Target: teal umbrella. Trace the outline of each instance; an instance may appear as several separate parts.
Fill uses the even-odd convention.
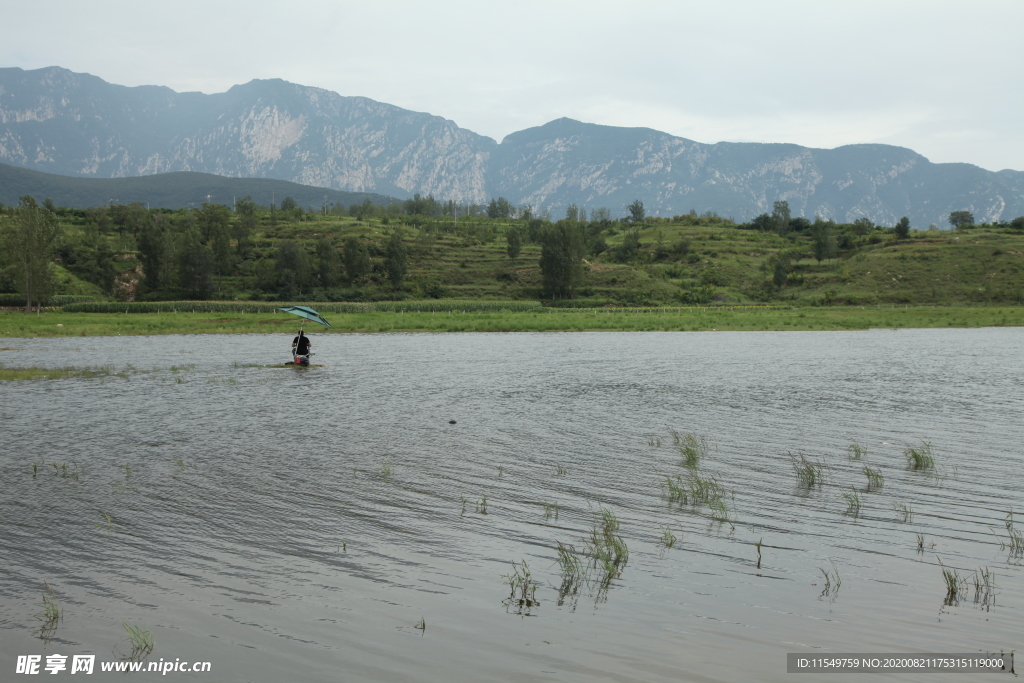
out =
[[[303,306],[288,306],[284,307],[280,307],[276,309],[284,312],[293,314],[311,321],[313,321],[328,327],[332,327],[329,322],[324,319],[321,315],[311,308]]]

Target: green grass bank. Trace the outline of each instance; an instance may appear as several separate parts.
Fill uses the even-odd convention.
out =
[[[859,330],[875,328],[957,328],[1024,325],[1024,307],[947,307],[888,305],[872,307],[837,307],[776,308],[766,307],[582,308],[576,309],[540,308],[529,310],[372,311],[349,313],[324,313],[333,326],[330,330],[314,324],[306,324],[311,333],[492,332],[623,331],[736,331]],[[0,311],[0,337],[13,338],[126,335],[260,333],[293,334],[300,320],[283,313],[216,312],[98,313],[66,312],[58,309],[29,314],[13,311]],[[0,360],[13,361],[6,352]],[[0,343],[0,349],[14,346]]]

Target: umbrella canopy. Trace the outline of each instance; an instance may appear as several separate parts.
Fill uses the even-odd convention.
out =
[[[275,309],[280,310],[284,312],[293,314],[329,327],[331,327],[330,323],[326,321],[323,317],[311,308],[303,306],[288,306]]]

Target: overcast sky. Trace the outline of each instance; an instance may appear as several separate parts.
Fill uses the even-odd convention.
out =
[[[991,170],[1024,168],[1024,0],[704,0],[562,1],[376,0],[316,2],[209,1],[0,0],[0,66],[30,69],[56,65],[125,85],[154,84],[213,93],[256,78],[279,78],[443,116],[470,130],[495,138],[563,116],[606,125],[650,127],[701,142],[736,141],[785,142],[828,148],[854,143],[885,143],[911,148],[936,162],[969,162]]]

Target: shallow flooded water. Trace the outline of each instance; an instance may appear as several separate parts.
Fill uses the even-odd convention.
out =
[[[123,620],[153,633],[151,660],[210,661],[212,674],[170,673],[169,678],[226,681],[786,680],[786,652],[996,652],[1022,648],[1024,581],[1005,523],[1012,507],[1023,513],[1024,329],[777,333],[615,333],[410,335],[315,335],[316,369],[263,368],[286,359],[288,338],[260,335],[4,340],[0,361],[8,366],[134,366],[123,376],[1,383],[0,665],[9,679],[19,654],[88,654],[110,661],[129,650]],[[585,541],[604,509],[615,516],[629,559],[609,575],[594,567],[579,582],[565,584],[556,544],[573,545],[586,571]],[[720,507],[673,499],[665,480],[718,482]],[[524,560],[536,585],[536,606],[511,602],[504,577]],[[670,430],[707,442],[696,468],[685,467]],[[64,620],[39,638],[44,581],[53,591]],[[909,470],[904,450],[929,443],[934,469]],[[793,463],[812,464],[816,483],[802,487]],[[967,581],[950,596],[942,568]],[[994,580],[974,588],[983,567]],[[883,475],[871,488],[865,466]],[[866,450],[858,461],[850,458],[854,442]]]

